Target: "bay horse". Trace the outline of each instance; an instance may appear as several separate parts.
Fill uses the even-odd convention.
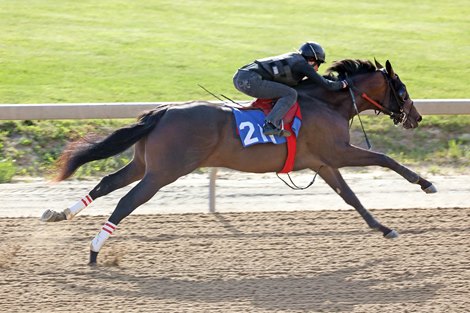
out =
[[[231,106],[205,103],[172,106],[163,105],[141,115],[135,124],[118,129],[106,138],[93,142],[82,140],[72,143],[63,153],[58,161],[60,165],[56,181],[67,179],[83,164],[116,155],[134,145],[134,157],[126,166],[102,179],[90,192],[75,205],[60,212],[46,210],[41,219],[50,222],[70,219],[93,201],[118,189],[140,180],[119,202],[107,222],[91,243],[90,264],[96,264],[99,250],[117,225],[138,207],[149,200],[163,187],[201,167],[223,167],[245,172],[261,173],[278,172],[282,169],[287,152],[285,145],[263,144],[243,148],[241,141],[236,135],[234,119]],[[380,223],[361,203],[342,177],[339,168],[351,166],[379,166],[391,169],[411,183],[419,185],[425,193],[434,193],[437,189],[430,182],[386,155],[350,145],[349,122],[354,116],[365,110],[373,109],[390,116],[395,124],[400,124],[407,129],[417,128],[422,118],[415,107],[404,84],[396,74],[387,59],[385,68],[376,61],[346,59],[334,63],[327,71],[330,79],[348,79],[350,90],[330,91],[305,81],[296,87],[302,118],[302,125],[297,140],[297,152],[293,170],[312,169],[348,204],[360,214],[370,228],[381,232],[385,238],[399,237],[396,231]]]

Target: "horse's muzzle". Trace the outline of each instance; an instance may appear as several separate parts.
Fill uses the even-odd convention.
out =
[[[416,109],[414,105],[413,101],[409,101],[409,102],[405,104],[404,109],[405,112],[407,111],[406,108],[409,107],[408,114],[405,113],[405,119],[403,121],[403,127],[406,129],[410,129],[417,128],[422,120],[422,117]]]

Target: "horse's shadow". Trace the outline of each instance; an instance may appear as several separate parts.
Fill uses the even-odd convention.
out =
[[[303,276],[270,277],[265,273],[260,273],[259,277],[228,279],[221,278],[205,280],[193,280],[135,275],[118,268],[98,268],[89,272],[84,280],[88,284],[79,286],[71,282],[68,287],[85,294],[101,294],[107,297],[127,297],[140,298],[145,297],[156,299],[200,303],[251,302],[252,306],[272,311],[281,310],[324,311],[352,311],[356,305],[382,305],[398,303],[414,302],[423,303],[433,298],[442,285],[438,283],[429,283],[428,279],[431,274],[427,273],[409,274],[405,273],[397,275],[392,279],[368,278],[355,279],[354,276],[365,277],[357,274],[378,264],[391,262],[390,260],[376,259],[364,265],[346,266],[340,270],[315,274],[307,273]],[[89,280],[90,276],[96,280],[106,282],[105,287],[94,287]],[[119,282],[127,282],[126,286],[120,289]],[[129,290],[128,283],[132,283],[133,289]]]

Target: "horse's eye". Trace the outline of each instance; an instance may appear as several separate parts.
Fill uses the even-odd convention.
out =
[[[403,85],[398,91],[398,93],[401,99],[405,99],[406,93],[406,89]]]

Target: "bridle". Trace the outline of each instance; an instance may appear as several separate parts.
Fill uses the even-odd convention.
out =
[[[362,98],[376,107],[377,115],[381,112],[389,116],[393,121],[395,125],[402,124],[406,121],[410,112],[411,108],[406,113],[405,108],[405,100],[397,94],[397,90],[394,88],[392,80],[389,76],[385,69],[381,69],[380,71],[387,83],[387,90],[382,101],[383,105],[378,102],[367,95],[367,93],[354,86],[351,79],[348,79],[348,84],[350,89],[350,93],[356,110],[356,114],[358,114],[358,111],[355,99],[354,92],[358,93]],[[397,112],[392,110],[385,105],[385,99],[387,99],[387,94],[389,99],[388,104],[389,104],[394,100],[400,110]]]

